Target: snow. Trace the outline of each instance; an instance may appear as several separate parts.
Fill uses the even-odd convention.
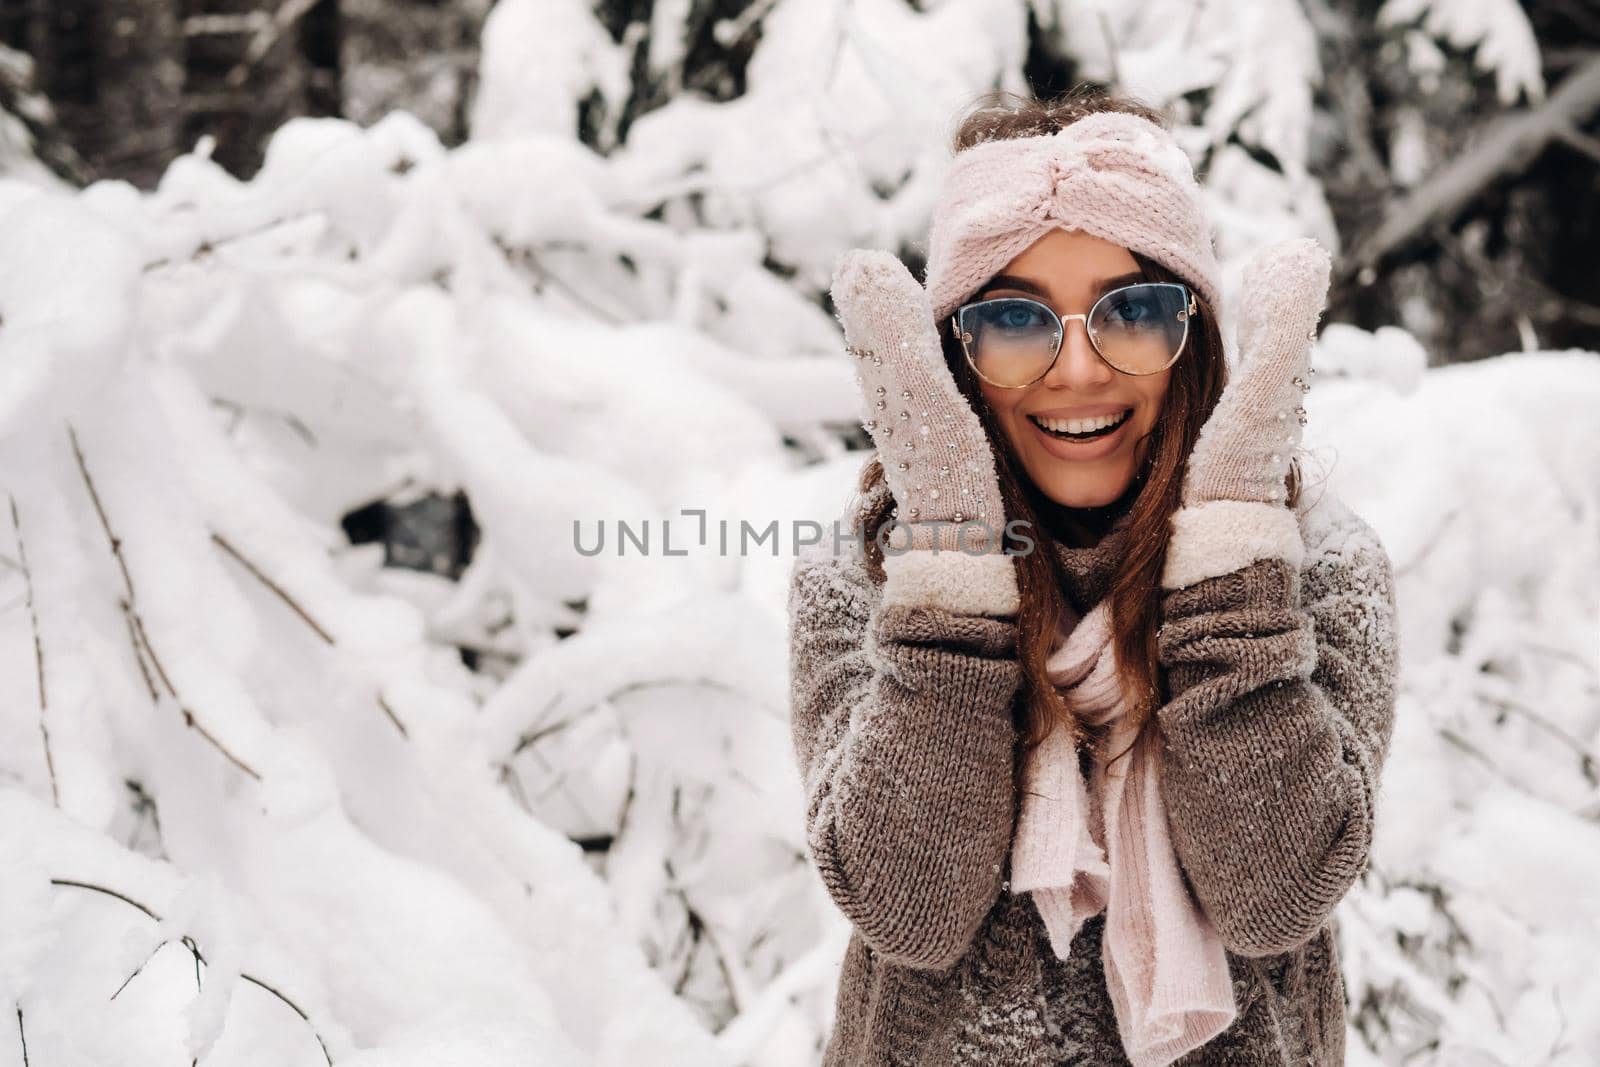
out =
[[[858,407],[836,326],[819,300],[835,255],[850,245],[918,249],[956,108],[990,83],[1019,87],[1025,4],[772,3],[741,97],[721,104],[687,92],[636,119],[624,144],[602,155],[573,139],[578,100],[596,90],[614,132],[633,44],[613,42],[584,4],[503,1],[491,16],[472,141],[452,150],[403,112],[370,126],[300,118],[276,132],[260,174],[243,183],[216,167],[203,140],[148,193],[108,180],[77,193],[0,179],[0,459],[7,495],[0,518],[0,914],[0,1019],[20,1015],[32,1063],[268,1065],[511,1064],[800,1066],[818,1061],[848,930],[803,855],[803,799],[787,723],[787,585],[798,524],[839,519],[865,455],[845,447]],[[1353,1063],[1591,1063],[1600,1057],[1600,984],[1587,964],[1600,933],[1600,587],[1600,355],[1535,351],[1439,368],[1405,330],[1329,324],[1317,345],[1304,457],[1312,492],[1332,488],[1377,529],[1394,561],[1401,618],[1402,688],[1371,871],[1340,908]],[[1089,68],[1113,63],[1183,115],[1177,133],[1203,163],[1232,297],[1239,264],[1261,243],[1305,232],[1336,241],[1319,183],[1302,172],[1308,94],[1320,76],[1297,9],[1254,7],[1239,39],[1225,4],[1193,21],[1165,2],[1106,9],[1105,21],[1039,1]],[[375,545],[347,545],[340,517],[371,501],[461,489],[483,536],[461,580],[386,568]],[[1467,10],[1393,5],[1393,16],[1460,47]],[[683,60],[671,5],[657,5],[647,62],[670,78]],[[1512,30],[1478,57],[1523,85]],[[720,552],[742,523],[779,530],[778,542]],[[617,551],[618,523],[653,531],[648,555]],[[1261,22],[1286,19],[1290,46],[1266,55]],[[1269,168],[1233,141],[1268,149],[1284,169]],[[1179,97],[1210,88],[1209,112]]]
[[[1525,94],[1532,103],[1542,100],[1545,94],[1539,45],[1526,11],[1516,0],[1386,0],[1378,13],[1378,23],[1382,26],[1411,24],[1420,18],[1424,29],[1437,39],[1463,51],[1472,51],[1477,66],[1494,75],[1497,94],[1503,104],[1516,104]],[[1410,56],[1422,73],[1432,70],[1438,61],[1425,50],[1413,49]]]

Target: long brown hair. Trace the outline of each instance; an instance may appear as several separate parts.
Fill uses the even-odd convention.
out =
[[[1159,580],[1167,549],[1170,517],[1178,507],[1186,460],[1228,381],[1223,344],[1214,310],[1195,292],[1201,311],[1185,352],[1174,365],[1159,418],[1151,433],[1146,468],[1136,474],[1128,524],[1127,550],[1106,593],[1110,600],[1112,641],[1133,725],[1141,727],[1165,698],[1165,681],[1158,659],[1156,638],[1162,595]],[[1018,654],[1023,670],[1023,752],[1038,744],[1057,723],[1099,754],[1107,732],[1078,720],[1045,672],[1045,662],[1054,646],[1067,598],[1058,554],[1045,544],[1023,554],[1024,545],[1009,538],[1019,575]],[[1132,98],[1084,86],[1049,101],[1040,101],[1000,90],[984,95],[969,110],[952,138],[956,153],[986,141],[1051,133],[1087,115],[1107,111],[1132,113],[1168,129],[1166,115]],[[1024,519],[1036,538],[1050,529],[1040,509],[1044,502],[982,396],[979,383],[946,321],[938,325],[945,361],[962,393],[978,416],[994,453],[1006,520]],[[894,516],[893,497],[886,494],[861,517],[869,570],[882,581],[882,552],[877,541],[878,530]],[[1141,254],[1132,253],[1148,281],[1194,283]],[[863,467],[858,490],[868,498],[885,479],[876,455]],[[1297,504],[1301,482],[1298,461],[1292,459],[1286,481],[1289,507]]]

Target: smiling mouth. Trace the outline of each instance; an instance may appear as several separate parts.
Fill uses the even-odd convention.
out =
[[[1086,441],[1106,436],[1114,432],[1131,416],[1132,407],[1117,415],[1114,421],[1090,430],[1075,433],[1065,430],[1065,426],[1074,423],[1095,423],[1103,420],[1062,420],[1054,419],[1043,421],[1034,416],[1028,416],[1029,420],[1044,432],[1062,440],[1079,441]],[[1045,422],[1052,424],[1061,429],[1054,429]]]

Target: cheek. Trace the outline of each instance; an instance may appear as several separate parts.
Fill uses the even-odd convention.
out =
[[[1009,435],[1014,435],[1013,421],[1015,416],[1018,398],[1000,390],[995,390],[989,387],[981,387],[980,392],[984,404],[993,415],[998,426]]]
[[[1018,399],[1011,397],[1004,397],[991,404],[991,406],[999,432],[1005,437],[1011,448],[1019,454],[1023,454],[1033,446],[1030,428],[1026,419],[1021,413],[1022,407]]]
[[[1158,383],[1154,383],[1144,396],[1145,418],[1149,424],[1153,424],[1160,419],[1164,409],[1164,403],[1170,378],[1170,371],[1162,376],[1162,380]]]

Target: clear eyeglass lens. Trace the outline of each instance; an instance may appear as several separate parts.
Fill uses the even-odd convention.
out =
[[[1182,346],[1187,334],[1187,292],[1181,286],[1153,283],[1124,287],[1110,292],[1095,305],[1088,323],[1092,342],[1109,364],[1128,373],[1152,373],[1166,366]],[[959,312],[958,325],[967,338],[966,349],[975,368],[987,381],[1004,386],[1022,386],[1037,380],[1047,371],[1058,349],[1060,323],[1047,306],[1027,298],[1000,298],[967,305]]]
[[[1135,374],[1152,373],[1166,366],[1183,345],[1187,332],[1187,291],[1180,286],[1168,284],[1140,284],[1121,288],[1107,294],[1095,307],[1088,321],[1091,337],[1104,358],[1115,367]]]
[[[969,357],[978,373],[992,383],[1008,386],[1026,385],[1041,376],[1054,358],[1058,341],[1059,323],[1047,307],[1035,301],[1021,298],[998,298],[969,305],[962,309],[959,324],[966,338]]]

